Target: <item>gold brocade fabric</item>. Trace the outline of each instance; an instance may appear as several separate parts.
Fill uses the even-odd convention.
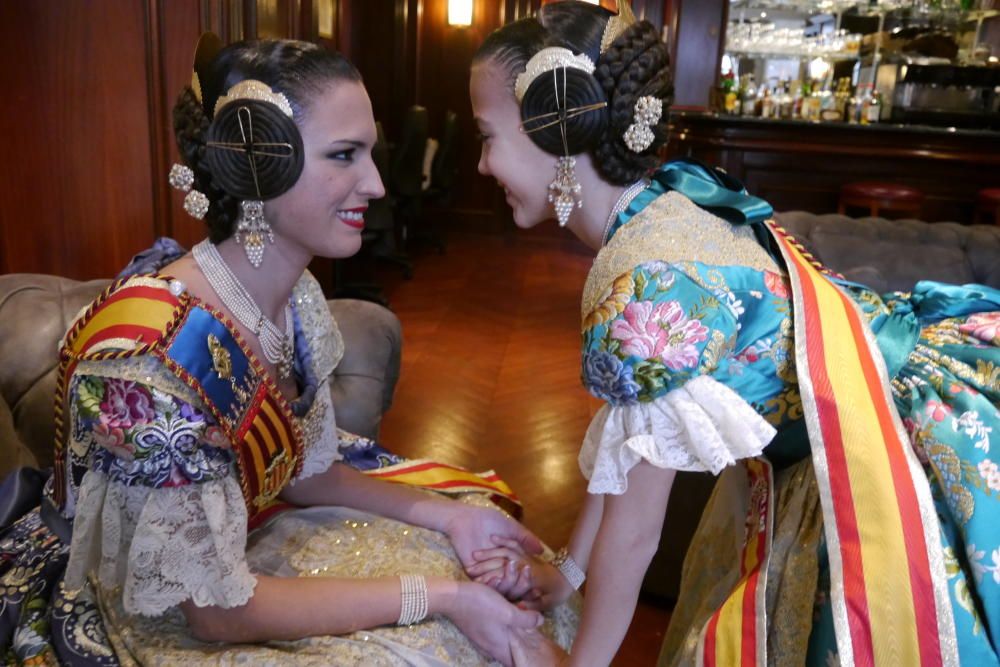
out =
[[[658,260],[672,263],[692,261],[723,266],[739,265],[763,271],[781,272],[776,263],[759,244],[748,226],[737,226],[702,209],[678,192],[671,191],[658,197],[619,229],[605,247],[598,252],[585,284],[581,307],[581,316],[584,320],[594,308],[612,294],[614,280],[645,262]]]
[[[818,547],[823,527],[818,491],[811,461],[807,459],[775,474],[775,525],[767,575],[768,665],[779,667],[805,664],[819,574]],[[739,579],[740,554],[745,533],[744,522],[749,491],[746,473],[742,465],[727,469],[721,476],[705,509],[683,566],[680,596],[659,657],[658,667],[686,667],[696,664],[699,633],[714,611],[720,606]]]
[[[205,644],[192,639],[182,613],[176,608],[161,618],[129,617],[115,600],[122,599],[112,591],[101,596],[107,609],[106,624],[113,641],[142,665],[293,665],[297,666],[362,665],[369,667],[413,665],[432,667],[451,665],[494,665],[447,619],[437,615],[410,627],[386,626],[339,636],[325,636],[255,645]],[[248,547],[248,561],[258,573],[286,576],[362,578],[408,574],[466,579],[446,535],[346,508],[316,507],[287,513],[251,534]],[[581,611],[581,598],[577,595],[568,603],[548,613],[542,631],[566,649],[572,644]],[[490,505],[482,495],[463,496],[462,502]]]

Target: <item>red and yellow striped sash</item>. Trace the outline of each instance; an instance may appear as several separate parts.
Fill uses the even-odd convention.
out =
[[[272,379],[248,347],[231,322],[209,305],[193,300],[182,322],[154,353],[173,374],[194,390],[230,440],[235,454],[239,481],[246,505],[250,528],[259,524],[265,511],[268,517],[286,505],[277,501],[278,494],[300,470],[303,462],[301,429],[292,414],[291,408]],[[209,358],[211,362],[206,369],[204,361]]]
[[[762,458],[744,460],[750,492],[745,525],[746,535],[740,562],[740,579],[725,601],[712,615],[701,631],[697,654],[699,667],[764,666],[766,662],[766,629],[765,592],[766,574],[772,536],[773,516],[773,480],[771,464]]]
[[[414,459],[393,465],[364,471],[366,475],[391,482],[407,484],[450,494],[472,493],[487,493],[517,517],[521,512],[521,502],[510,487],[492,470],[481,473],[474,473],[461,468],[425,459]]]
[[[886,367],[862,316],[852,299],[822,274],[822,268],[784,230],[769,222],[787,265],[793,296],[797,372],[823,511],[831,571],[831,592],[839,656],[842,665],[912,666],[957,665],[954,622],[947,590],[939,527],[925,475],[910,446],[889,394]]]

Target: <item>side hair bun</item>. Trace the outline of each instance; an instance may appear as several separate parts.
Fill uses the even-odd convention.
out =
[[[290,189],[300,177],[304,165],[303,146],[301,136],[293,120],[277,104],[249,99],[242,99],[220,107],[208,131],[205,162],[218,186],[229,194],[240,199],[267,200],[278,196]]]
[[[665,112],[659,122],[650,127],[654,136],[653,142],[640,153],[631,152],[624,140],[624,135],[634,120],[636,102],[640,97],[649,96],[663,100],[664,107],[669,106],[672,98],[672,88],[667,47],[660,39],[658,30],[649,21],[640,21],[630,26],[611,45],[598,61],[594,75],[604,90],[609,102],[608,124],[605,133],[593,149],[594,162],[603,177],[610,182],[622,185],[632,183],[657,166],[659,159],[656,152],[667,140],[667,125]]]
[[[581,70],[570,68],[556,68],[537,77],[528,88],[521,102],[521,116],[524,130],[536,145],[552,155],[561,156],[566,154],[573,155],[589,151],[604,134],[608,121],[607,108],[598,106],[607,102],[603,86],[590,74]],[[565,146],[558,116],[560,108],[570,110],[565,121]],[[574,109],[581,110],[587,107],[598,107],[573,113]]]

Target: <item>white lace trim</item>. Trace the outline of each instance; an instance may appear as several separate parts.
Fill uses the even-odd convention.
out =
[[[588,493],[621,495],[628,489],[627,473],[643,459],[658,467],[687,471],[711,471],[714,475],[738,460],[759,455],[777,431],[734,391],[708,376],[699,376],[651,402],[619,407],[605,405],[594,417],[588,429],[579,457],[580,469],[589,481]]]
[[[302,471],[291,483],[293,484],[314,475],[326,472],[333,463],[343,459],[339,446],[338,430],[336,425],[334,408],[328,380],[324,380],[318,387],[315,400],[306,415],[299,420],[303,435],[304,459]]]
[[[94,573],[103,587],[109,589],[122,587],[122,604],[128,613],[157,616],[186,600],[191,600],[199,607],[212,605],[227,608],[245,605],[253,595],[256,579],[250,571],[245,558],[247,515],[239,485],[234,476],[199,484],[162,488],[128,486],[111,480],[103,473],[92,470],[86,473],[80,487],[70,555],[65,578],[67,589],[76,590],[82,587],[88,574]]]

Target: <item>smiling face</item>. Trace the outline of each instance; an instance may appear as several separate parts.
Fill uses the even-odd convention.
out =
[[[360,249],[364,224],[363,215],[369,201],[384,196],[385,191],[371,155],[376,133],[371,103],[363,85],[356,81],[338,80],[329,83],[307,103],[299,127],[304,145],[304,168],[294,186],[284,194],[265,203],[265,217],[271,224],[278,242],[295,247],[308,255],[335,258],[352,256]]]
[[[478,169],[481,174],[494,177],[505,192],[507,203],[512,207],[515,224],[523,228],[530,228],[547,219],[552,218],[552,209],[547,199],[547,185],[553,180],[556,158],[536,146],[526,134],[520,130],[520,110],[513,93],[508,74],[503,67],[489,61],[474,64],[471,72],[470,93],[474,115],[482,137],[482,148]]]

